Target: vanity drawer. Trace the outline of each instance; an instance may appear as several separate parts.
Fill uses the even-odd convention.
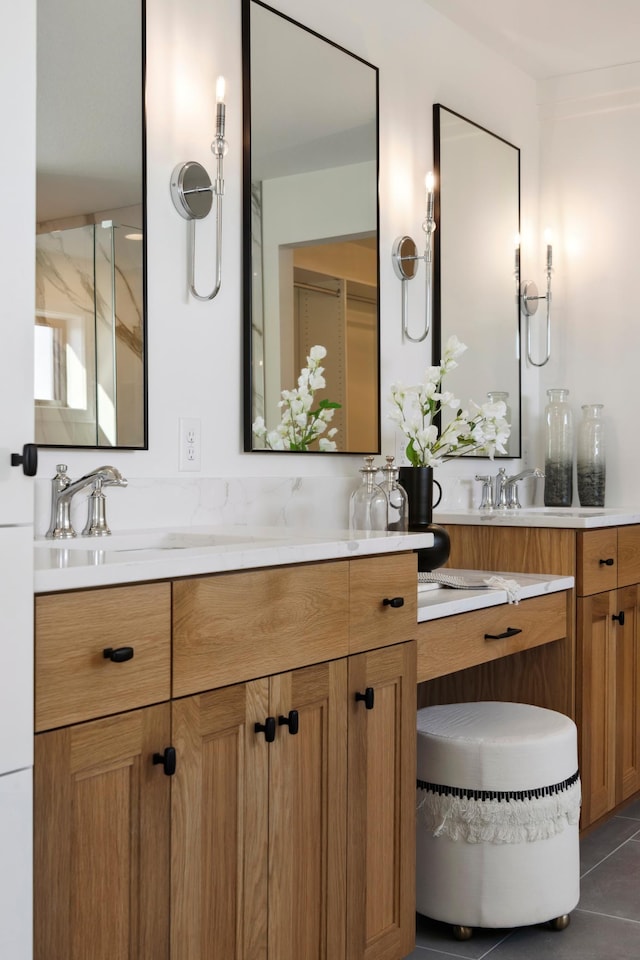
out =
[[[577,538],[576,577],[576,591],[578,596],[586,596],[614,589],[618,586],[618,531],[615,527],[579,532]]]
[[[629,525],[618,527],[618,587],[640,583],[640,525]]]
[[[350,590],[349,653],[356,653],[413,639],[416,635],[417,617],[417,556],[414,552],[362,558],[350,562]],[[383,601],[402,599],[402,606],[396,606]]]
[[[173,697],[179,697],[344,656],[348,651],[349,561],[338,561],[207,576],[175,581],[173,585]]]
[[[561,592],[523,601],[517,605],[508,604],[418,624],[418,683],[566,637],[568,633],[567,614],[567,593]],[[498,639],[490,638],[509,633],[515,629],[521,632]]]
[[[168,699],[170,694],[170,649],[171,641],[170,586],[167,582],[38,596],[35,603],[35,729],[40,731],[113,714]],[[119,655],[126,658],[129,652],[122,648],[133,648],[131,659],[113,660],[105,656],[105,650],[124,651]]]

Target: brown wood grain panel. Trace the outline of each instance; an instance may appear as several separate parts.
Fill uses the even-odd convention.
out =
[[[578,715],[580,763],[583,779],[583,792],[581,824],[583,829],[615,806],[616,721],[615,686],[616,656],[611,617],[615,610],[615,593],[606,592],[577,600],[578,664],[579,691],[578,700]]]
[[[451,542],[451,553],[447,566],[454,568],[494,571],[538,573],[552,575],[575,575],[575,530],[556,528],[512,527],[497,523],[484,525],[448,525]]]
[[[270,713],[277,719],[288,717],[291,710],[298,710],[299,732],[293,736],[286,725],[279,725],[275,741],[270,745],[269,838],[269,956],[289,960],[312,957],[322,960],[340,960],[345,957],[347,756],[347,660],[342,659],[271,677]]]
[[[417,651],[418,663],[417,676],[419,682],[431,679],[554,641],[571,636],[571,627],[567,615],[567,597],[565,591],[522,601],[517,605],[503,605],[418,624],[418,638]],[[502,639],[485,639],[485,634],[497,635],[506,632],[509,628],[518,629],[521,633]]]
[[[626,525],[618,528],[618,587],[640,583],[640,525]]]
[[[617,619],[614,627],[616,650],[616,803],[620,803],[634,794],[640,787],[640,587],[636,584],[618,590],[616,595]],[[620,613],[624,614],[624,622],[620,622]]]
[[[415,643],[411,642],[372,651],[349,658],[349,719],[348,894],[347,957],[363,960],[384,960],[406,956],[413,949],[415,938],[415,787],[416,765],[416,676]],[[370,686],[374,691],[374,707],[369,711],[354,695]]]
[[[348,649],[349,575],[348,562],[337,562],[274,568],[181,580],[173,584],[174,625],[173,696],[178,697],[346,655]]]
[[[156,583],[38,596],[35,603],[35,724],[38,731],[108,715],[168,699],[170,694],[171,624],[169,583]],[[133,660],[115,663],[104,657],[104,649],[131,646],[134,650]]]
[[[250,957],[266,960],[267,940],[268,744],[253,730],[256,722],[263,723],[268,713],[268,679],[263,679],[175,701],[172,706],[173,740],[179,761],[172,783],[171,960],[202,960],[214,943],[221,956],[234,960]]]
[[[153,753],[169,745],[170,728],[168,703],[106,719],[37,735],[35,742],[34,790],[34,957],[38,960],[130,960],[134,957],[169,958],[169,866],[170,802],[169,779],[151,760]],[[118,729],[123,733],[118,750]]]
[[[619,567],[618,558],[618,530],[614,527],[577,532],[577,558],[576,591],[578,596],[586,596],[614,589],[617,587]],[[614,561],[609,563],[604,561]]]
[[[363,558],[350,562],[350,608],[349,653],[356,653],[386,645],[391,645],[414,638],[417,616],[417,555],[412,553]],[[400,607],[394,607],[382,601],[401,597],[404,604]]]

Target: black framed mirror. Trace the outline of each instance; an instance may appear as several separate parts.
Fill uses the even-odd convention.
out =
[[[440,104],[434,104],[433,112],[437,226],[434,248],[434,311],[433,364],[439,364],[443,345],[453,333],[469,347],[464,362],[447,376],[447,387],[467,406],[471,398],[479,405],[492,398],[505,400],[511,430],[506,453],[495,457],[517,458],[521,456],[521,390],[519,289],[520,179],[520,149],[504,139]]]
[[[147,444],[146,269],[144,164],[145,160],[144,87],[145,59],[145,0],[86,0],[80,5],[74,0],[37,0],[37,96],[36,297],[35,330],[35,438],[40,446],[145,449]]]
[[[277,449],[318,452],[318,440],[303,446],[275,434],[283,417],[282,391],[293,391],[313,346],[327,350],[321,360],[326,386],[314,390],[313,409],[323,400],[337,404],[331,424],[338,453],[376,453],[380,447],[379,343],[378,69],[331,41],[256,0],[243,0],[244,237],[243,260],[244,335],[244,450]],[[260,417],[271,440],[253,428]]]

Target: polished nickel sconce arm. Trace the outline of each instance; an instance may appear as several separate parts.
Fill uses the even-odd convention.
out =
[[[392,249],[392,260],[395,272],[402,284],[402,328],[404,337],[415,344],[424,341],[430,330],[432,311],[433,253],[433,235],[436,228],[434,209],[433,174],[428,174],[426,180],[427,197],[426,216],[422,224],[422,228],[425,234],[425,249],[423,255],[418,255],[416,244],[410,236],[403,236],[396,239]],[[420,336],[415,337],[410,334],[408,328],[408,281],[414,278],[420,261],[425,262],[425,312],[424,329]]]
[[[552,268],[552,248],[550,242],[547,246],[546,289],[546,295],[539,295],[537,285],[532,281],[522,282],[520,290],[520,301],[522,315],[526,317],[527,327],[527,359],[530,364],[536,367],[541,367],[547,364],[550,357],[551,344],[550,333],[551,306],[552,294],[551,290]],[[536,361],[532,358],[531,347],[531,317],[538,311],[538,305],[541,300],[546,300],[546,350],[544,359]]]
[[[227,152],[227,143],[224,138],[225,128],[224,79],[219,77],[216,89],[217,102],[215,138],[211,146],[216,162],[216,177],[213,185],[203,165],[193,161],[178,164],[173,171],[170,185],[172,198],[177,211],[182,217],[190,222],[189,291],[194,298],[201,301],[210,301],[219,293],[221,283],[222,247],[222,200],[224,192],[223,159]],[[196,244],[195,221],[208,217],[213,201],[213,193],[216,197],[216,249],[215,284],[211,294],[198,294],[195,285],[195,250]]]

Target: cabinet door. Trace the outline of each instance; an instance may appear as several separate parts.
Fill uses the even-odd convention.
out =
[[[170,710],[167,703],[114,717],[40,734],[36,737],[34,779],[34,858],[35,900],[34,957],[39,960],[160,960],[168,958],[169,916],[169,844],[170,780],[151,757],[169,745]]]
[[[347,956],[352,960],[396,960],[412,952],[415,939],[415,808],[416,786],[416,645],[410,642],[354,656],[349,659],[349,704],[348,893]],[[366,694],[368,687],[373,690],[373,706],[367,710],[367,702],[356,698],[356,694]]]
[[[616,743],[617,748],[616,767],[616,803],[620,803],[640,789],[640,586],[634,585],[617,591],[617,620],[615,625],[616,647],[616,728],[617,732]],[[625,618],[620,622],[620,613]]]
[[[577,614],[578,636],[578,675],[580,684],[578,702],[578,725],[580,733],[580,763],[583,786],[582,817],[581,826],[585,828],[615,806],[616,729],[616,650],[612,616],[617,613],[616,590],[578,599]]]
[[[269,867],[268,960],[340,960],[345,957],[347,717],[347,660],[340,659],[272,677],[270,711],[278,723],[276,739],[269,747],[270,761],[269,811]],[[292,720],[290,710],[297,711],[298,733],[279,720]]]
[[[255,734],[254,723],[263,723],[268,714],[268,680],[262,679],[175,701],[172,706],[173,736],[178,766],[172,783],[171,930],[171,960],[243,960],[267,960],[268,747],[263,734]]]

